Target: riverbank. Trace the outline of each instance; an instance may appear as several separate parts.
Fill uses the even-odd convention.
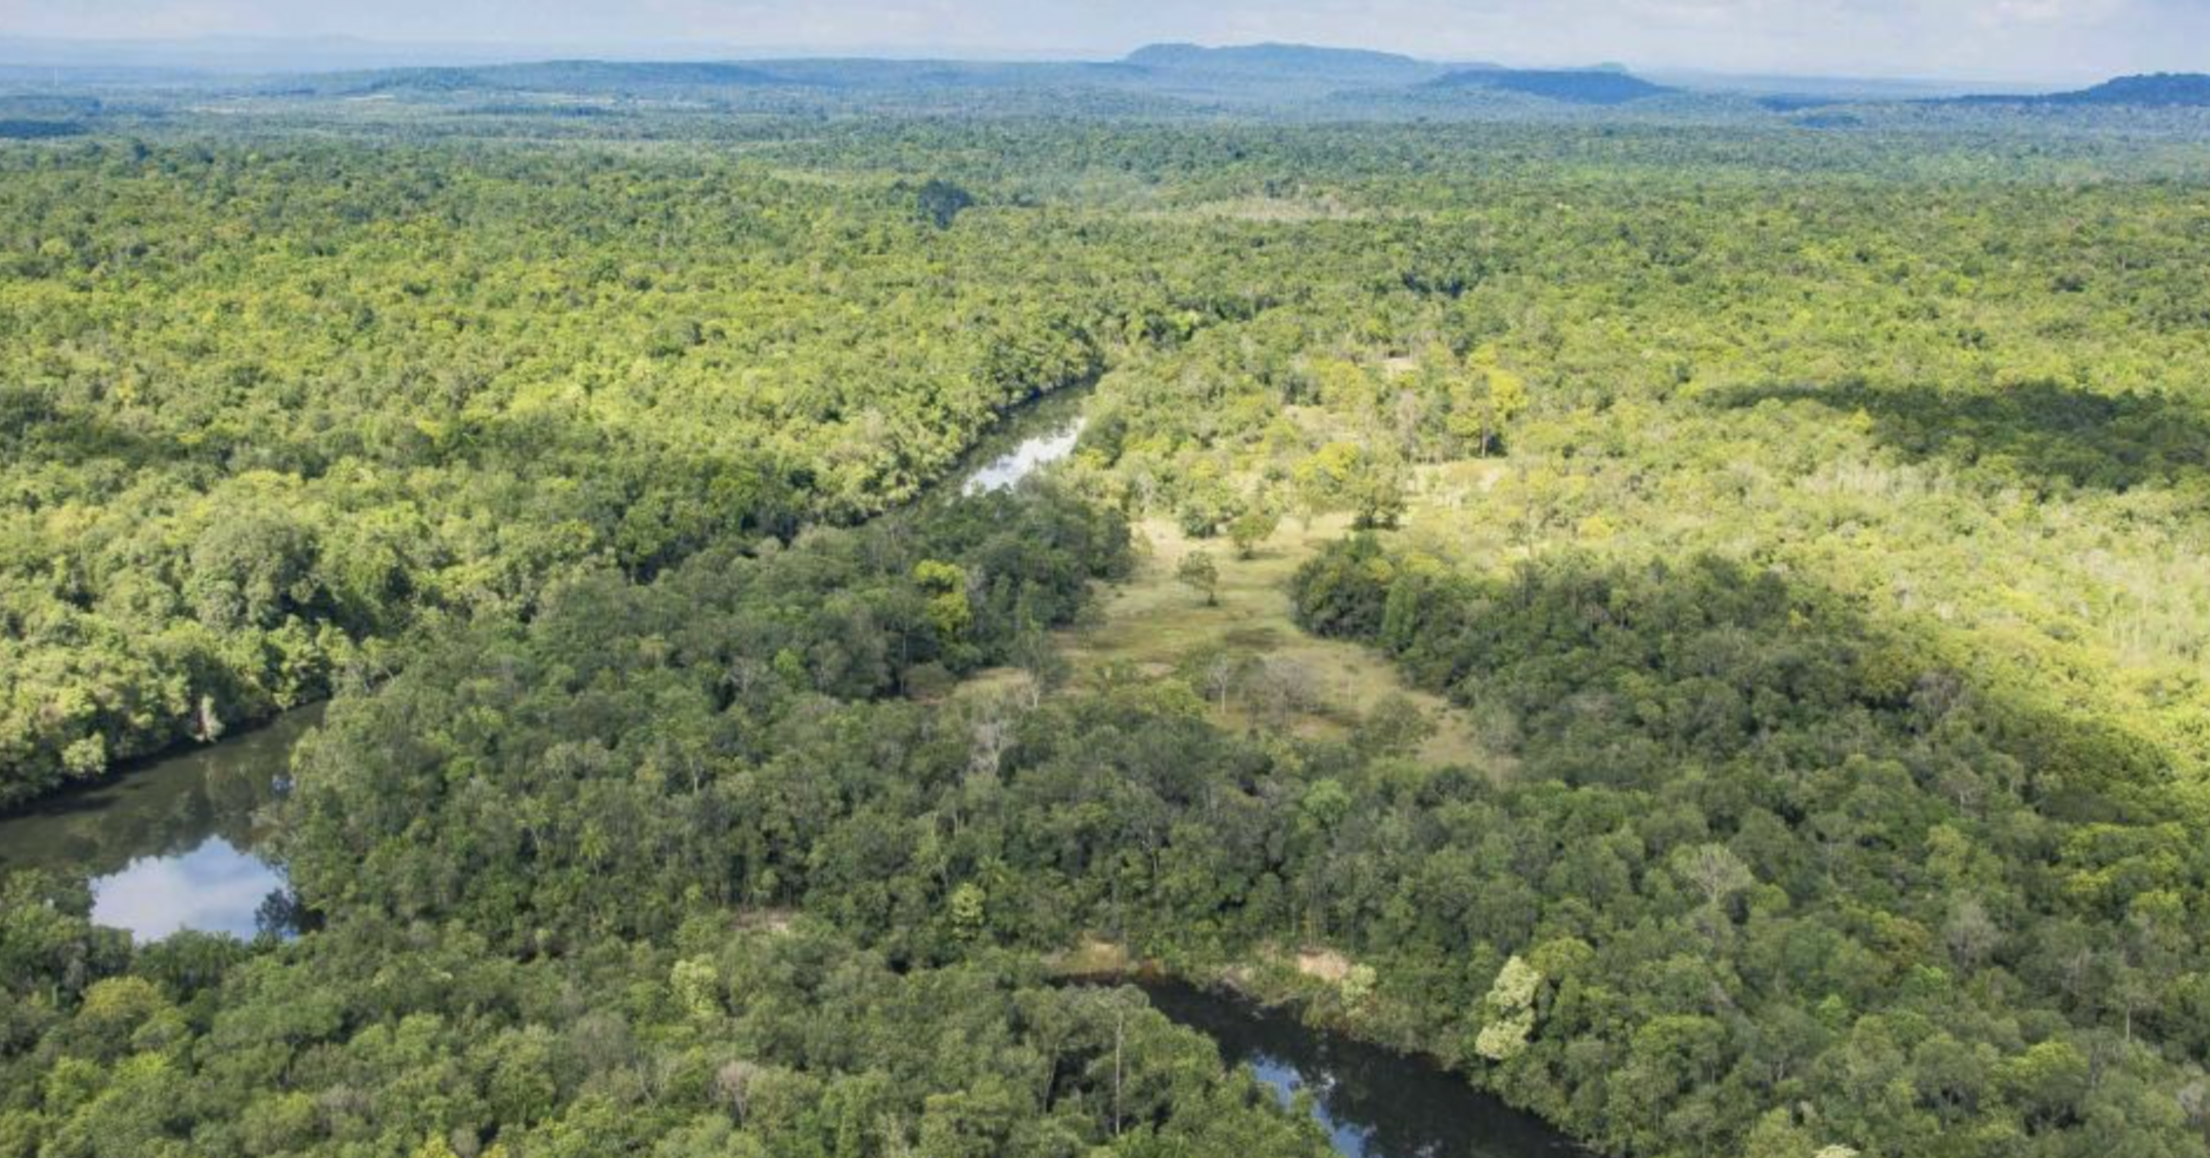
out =
[[[1195,979],[1179,976],[1159,962],[1134,959],[1124,947],[1091,938],[1051,961],[1056,974],[1067,984],[1133,984],[1170,1020],[1208,1035],[1229,1065],[1244,1065],[1289,1108],[1305,1107],[1344,1158],[1540,1158],[1582,1152],[1584,1148],[1543,1120],[1474,1085],[1432,1053],[1393,1048],[1359,1032],[1358,1027],[1328,1013],[1325,994],[1340,991],[1340,981],[1325,980],[1342,957],[1325,951],[1300,954],[1286,969],[1270,965],[1199,970]]]
[[[1078,429],[1083,406],[1097,379],[1086,377],[1038,392],[1000,413],[998,420],[959,455],[945,473],[907,504],[954,499],[972,492],[975,481],[986,476],[990,486],[1009,485],[1072,450],[1073,440],[1064,433],[1071,427]],[[310,711],[318,718],[328,699],[320,697],[266,714],[246,714],[231,721],[223,737],[211,743],[184,739],[112,762],[99,776],[62,781],[47,790],[0,806],[0,833],[15,823],[33,827],[38,817],[59,814],[102,814],[119,801],[141,793],[130,785],[172,762],[195,760],[245,744],[261,744],[272,729],[289,732],[283,722]],[[45,855],[46,840],[0,840],[0,871],[12,867],[55,867],[75,858],[70,855]],[[1049,455],[1037,455],[1027,449],[1040,436],[1064,444]],[[1018,461],[1018,470],[1005,464]]]
[[[260,851],[268,834],[262,810],[276,798],[278,783],[289,776],[292,748],[322,719],[328,701],[318,701],[239,726],[217,743],[173,747],[160,754],[125,761],[99,779],[71,783],[0,814],[0,871],[37,868],[90,879],[95,896],[95,919],[144,939],[157,939],[184,928],[252,936],[262,902],[288,884],[280,868]],[[1083,381],[1038,395],[1005,414],[917,503],[955,501],[981,484],[1006,487],[1071,451],[1090,383]]]
[[[264,809],[278,797],[294,746],[321,721],[326,705],[317,703],[292,710],[220,742],[141,763],[106,779],[42,798],[0,820],[0,871],[39,869],[87,878],[94,895],[94,921],[151,941],[185,929],[253,936],[268,897],[286,888],[282,871],[261,851],[269,830]]]

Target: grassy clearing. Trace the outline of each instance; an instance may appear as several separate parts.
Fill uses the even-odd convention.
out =
[[[1385,697],[1398,694],[1416,704],[1436,727],[1417,755],[1429,764],[1461,764],[1495,770],[1505,763],[1483,743],[1468,717],[1442,699],[1409,687],[1387,660],[1358,644],[1312,637],[1295,625],[1287,586],[1294,571],[1324,545],[1349,533],[1347,515],[1315,519],[1308,527],[1289,520],[1248,559],[1239,559],[1227,541],[1194,542],[1167,519],[1149,518],[1136,526],[1142,556],[1132,576],[1103,595],[1096,616],[1056,637],[1078,688],[1116,664],[1159,678],[1181,675],[1205,697],[1219,721],[1229,727],[1286,732],[1310,738],[1342,739]],[[1214,604],[1175,577],[1183,558],[1198,549],[1213,555],[1220,579]],[[1264,677],[1237,681],[1211,678],[1222,669],[1226,666],[1264,664]],[[1004,686],[1011,673],[991,672],[970,683],[971,691]]]
[[[1094,612],[1079,625],[1055,633],[1054,644],[1069,666],[1072,688],[1093,687],[1101,673],[1119,668],[1156,678],[1182,678],[1206,700],[1223,726],[1330,740],[1346,739],[1385,697],[1401,697],[1416,706],[1435,727],[1415,755],[1426,765],[1466,765],[1502,777],[1512,767],[1511,755],[1484,741],[1475,720],[1439,696],[1412,688],[1386,658],[1362,644],[1313,637],[1295,624],[1289,586],[1295,571],[1321,549],[1351,533],[1350,515],[1338,513],[1307,520],[1288,519],[1245,560],[1226,539],[1194,541],[1170,518],[1153,516],[1135,524],[1139,561],[1130,577],[1103,593]],[[1429,540],[1463,532],[1467,506],[1481,504],[1509,469],[1497,460],[1419,466],[1402,534]],[[1213,557],[1219,581],[1211,603],[1176,576],[1185,557],[1200,549]],[[960,695],[1010,694],[1027,685],[1027,676],[1008,668],[979,672],[961,685]],[[1336,436],[1325,411],[1291,406],[1287,416],[1324,437]]]

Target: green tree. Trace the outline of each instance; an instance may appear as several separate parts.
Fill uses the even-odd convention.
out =
[[[1271,537],[1278,528],[1280,520],[1278,513],[1267,503],[1259,502],[1252,505],[1229,524],[1229,536],[1240,558],[1247,560],[1253,557],[1258,547]]]
[[[1536,1025],[1536,1001],[1544,978],[1518,955],[1508,959],[1497,975],[1483,1003],[1481,1028],[1475,1043],[1475,1053],[1493,1062],[1508,1062],[1525,1051]]]
[[[1202,596],[1206,606],[1214,606],[1218,603],[1219,570],[1209,553],[1202,551],[1191,551],[1183,557],[1176,569],[1177,580]]]

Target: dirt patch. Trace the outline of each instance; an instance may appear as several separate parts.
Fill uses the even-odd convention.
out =
[[[798,915],[795,909],[746,909],[737,915],[735,922],[737,928],[746,932],[754,932],[777,936],[790,934]]]
[[[1086,936],[1071,949],[1045,956],[1046,968],[1056,975],[1073,978],[1122,976],[1139,972],[1143,966],[1124,945],[1093,936]]]
[[[1341,953],[1331,950],[1309,949],[1300,950],[1297,956],[1296,966],[1299,973],[1332,984],[1341,984],[1351,973],[1354,964]]]

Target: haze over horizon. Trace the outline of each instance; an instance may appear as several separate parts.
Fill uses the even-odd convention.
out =
[[[1362,47],[1440,60],[1484,59],[1531,67],[1618,60],[1643,69],[1958,79],[2086,79],[2117,74],[2210,69],[2210,3],[2193,0],[1280,0],[1224,0],[1199,10],[1158,0],[900,0],[873,4],[850,0],[779,4],[747,0],[478,0],[469,3],[387,0],[372,10],[328,0],[88,0],[63,7],[44,0],[0,0],[0,27],[16,49],[33,40],[108,42],[232,39],[352,38],[402,54],[409,49],[519,59],[555,53],[651,57],[815,53],[1004,58],[1110,58],[1158,40],[1230,44],[1275,41]]]

